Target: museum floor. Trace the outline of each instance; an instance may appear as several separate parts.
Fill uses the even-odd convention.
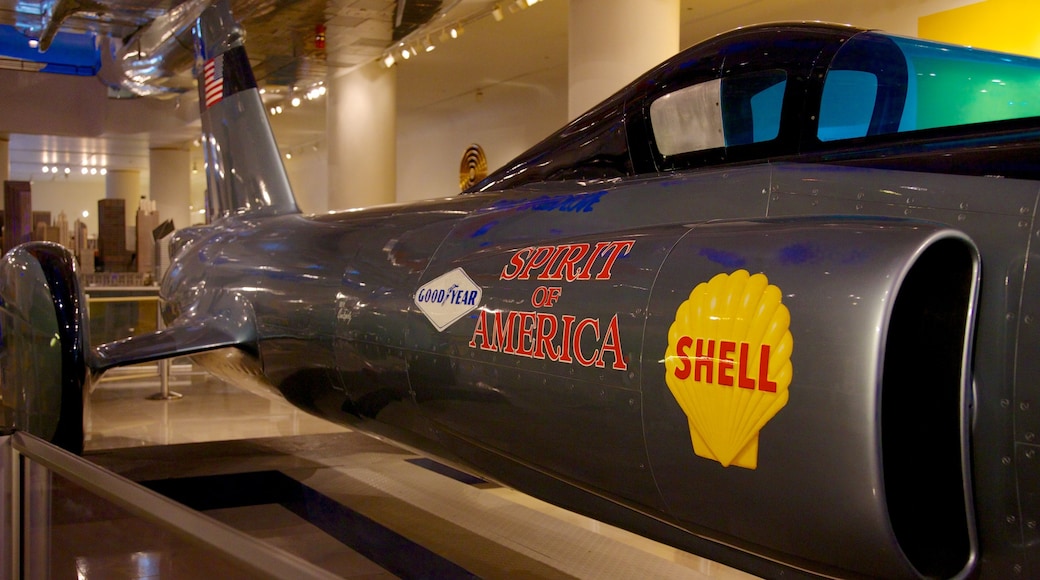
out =
[[[185,365],[176,365],[169,386],[184,397],[177,400],[148,400],[160,387],[153,367],[111,375],[91,395],[86,458],[136,481],[213,481],[236,489],[278,487],[282,479],[315,491],[326,502],[325,522],[305,519],[286,502],[262,498],[223,505],[208,496],[200,507],[174,493],[171,497],[200,509],[208,515],[346,578],[441,577],[609,578],[750,578],[741,572],[560,509],[520,493],[441,466],[406,451],[311,416],[278,399],[240,390]],[[94,567],[124,577],[146,577],[133,572],[132,556],[106,553],[104,562],[94,562]],[[343,520],[354,522],[354,531],[344,531]]]

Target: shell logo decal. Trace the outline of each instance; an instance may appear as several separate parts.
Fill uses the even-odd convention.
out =
[[[732,465],[757,469],[759,432],[786,404],[792,375],[791,355],[793,347],[789,311],[781,302],[782,292],[761,273],[751,275],[744,269],[729,274],[718,274],[708,282],[698,284],[679,308],[669,331],[668,344],[664,359],[667,385],[688,419],[694,451],[698,456],[718,461],[725,467]]]

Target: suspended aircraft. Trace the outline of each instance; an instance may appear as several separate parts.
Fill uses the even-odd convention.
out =
[[[1036,456],[1040,424],[1040,276],[1032,265],[1040,227],[1040,61],[817,22],[743,28],[703,42],[664,62],[460,196],[311,216],[300,213],[278,155],[235,20],[224,0],[204,11],[195,28],[199,93],[208,176],[207,225],[177,231],[161,292],[166,329],[110,343],[91,345],[73,257],[59,246],[33,242],[10,251],[0,264],[0,373],[4,422],[77,450],[82,447],[84,401],[94,380],[113,367],[186,355],[228,381],[273,389],[301,408],[467,468],[552,502],[762,576],[1026,578],[1040,574],[1040,460]]]

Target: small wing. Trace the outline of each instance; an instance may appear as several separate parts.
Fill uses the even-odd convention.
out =
[[[257,353],[257,335],[252,310],[248,303],[236,296],[225,295],[218,297],[207,309],[197,309],[207,314],[188,314],[180,317],[168,328],[99,345],[92,350],[88,365],[98,375],[111,368],[200,353],[228,347],[237,347],[253,354]]]

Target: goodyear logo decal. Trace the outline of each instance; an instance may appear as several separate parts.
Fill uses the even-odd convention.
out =
[[[414,296],[414,302],[438,331],[442,331],[480,305],[483,290],[474,283],[462,268],[456,268],[432,280],[418,289]]]
[[[789,311],[781,302],[782,292],[761,273],[753,275],[742,269],[729,274],[718,274],[708,282],[697,285],[678,310],[669,331],[669,343],[665,354],[666,380],[668,387],[688,419],[694,451],[698,456],[718,461],[724,466],[734,465],[751,469],[757,469],[759,431],[786,405],[792,374],[791,354],[793,347]]]

